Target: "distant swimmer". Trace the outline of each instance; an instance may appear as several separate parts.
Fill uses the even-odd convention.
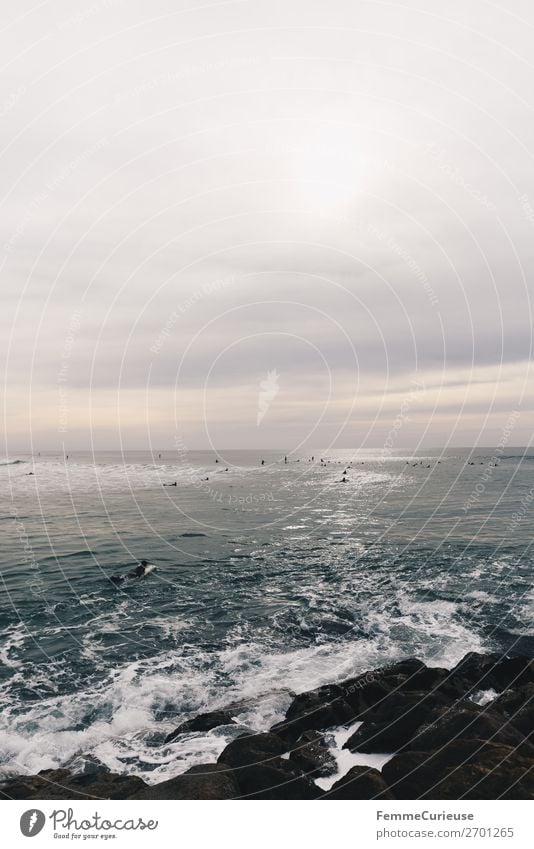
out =
[[[177,482],[176,481],[172,483],[164,483],[163,486],[166,487],[175,487],[177,486]]]
[[[228,472],[229,470],[229,469],[227,466],[225,469],[225,472]]]
[[[111,581],[116,584],[120,584],[127,579],[137,579],[145,576],[157,568],[143,559],[136,568],[124,575],[117,575],[111,576]]]
[[[215,460],[216,465],[217,464],[219,463],[219,459],[217,457]]]

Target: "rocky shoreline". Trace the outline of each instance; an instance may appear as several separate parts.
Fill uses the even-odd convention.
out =
[[[419,660],[410,658],[342,682],[297,695],[289,706],[284,720],[266,732],[241,734],[226,746],[215,763],[199,765],[178,776],[155,785],[147,785],[140,777],[113,773],[95,759],[84,758],[82,772],[72,766],[12,777],[0,784],[1,799],[282,799],[286,800],[325,799],[534,799],[534,659],[470,653],[451,670],[426,666]],[[389,755],[381,770],[364,764],[353,766],[325,791],[316,781],[338,773],[338,765],[332,751],[332,731],[355,726],[342,748],[364,756]],[[197,716],[178,726],[164,741],[167,745],[184,734],[209,730],[234,723],[230,709]]]

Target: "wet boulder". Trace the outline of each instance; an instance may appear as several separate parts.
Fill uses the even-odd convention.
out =
[[[516,690],[507,690],[503,693],[492,703],[491,707],[505,717],[520,731],[528,738],[534,736],[534,684],[530,683],[520,687]]]
[[[235,799],[241,794],[234,772],[230,769],[220,764],[210,763],[193,767],[183,774],[144,789],[135,795],[134,799],[203,800],[212,800]]]
[[[394,795],[390,791],[380,772],[376,769],[365,766],[354,766],[337,782],[333,786],[329,791],[324,794],[324,799],[347,800],[394,799]]]
[[[494,709],[481,707],[466,699],[446,709],[439,708],[430,715],[428,723],[415,733],[409,744],[410,749],[420,751],[432,751],[446,746],[459,739],[477,738],[514,747],[534,754],[534,750],[525,737],[505,716]]]
[[[4,798],[23,799],[128,799],[145,787],[145,783],[140,777],[114,773],[108,770],[93,770],[86,773],[74,774],[69,769],[49,769],[30,776],[16,776],[0,784],[0,793]]]
[[[246,735],[241,735],[229,743],[218,758],[218,763],[230,767],[243,767],[263,763],[287,753],[287,745],[285,741],[275,734],[267,732],[262,734]]]
[[[306,730],[326,730],[333,727],[351,723],[354,719],[354,711],[345,699],[343,689],[337,685],[325,685],[314,690],[305,692],[297,695],[289,707],[284,721],[275,726],[272,730],[289,741],[296,741]]]
[[[306,731],[298,739],[291,750],[289,760],[307,774],[314,777],[322,777],[333,775],[337,770],[337,762],[329,747],[327,738],[319,732],[313,731]]]
[[[410,691],[399,690],[389,694],[371,712],[372,719],[364,722],[346,742],[343,747],[352,751],[385,753],[398,751],[408,744],[417,731],[429,718],[435,709],[449,705],[448,700],[438,692]]]
[[[207,732],[215,728],[233,723],[233,716],[230,712],[221,710],[202,714],[184,722],[179,726],[165,738],[164,744],[172,743],[178,736],[186,733],[197,732]]]
[[[514,799],[534,799],[534,776],[532,759],[520,756],[513,747],[478,739],[463,740],[459,739],[437,752],[402,752],[384,765],[382,775],[394,796],[399,799],[495,799],[499,798]]]
[[[528,683],[534,683],[534,660],[521,656],[507,658],[498,653],[486,654],[470,652],[450,671],[449,680],[462,689],[464,695],[477,691],[493,689],[499,692],[509,688],[516,688]]]

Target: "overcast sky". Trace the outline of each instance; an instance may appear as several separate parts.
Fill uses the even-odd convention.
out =
[[[520,411],[510,443],[529,444],[532,435],[531,296],[534,255],[534,119],[533,66],[534,10],[526,0],[509,3],[333,0],[248,0],[212,3],[188,0],[12,3],[1,0],[0,195],[1,345],[6,364],[6,449],[71,447],[172,447],[179,438],[191,447],[382,447],[393,431],[395,446],[498,444],[512,412]]]

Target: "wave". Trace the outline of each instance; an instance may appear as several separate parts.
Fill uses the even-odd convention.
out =
[[[26,463],[27,461],[19,459],[15,459],[17,460],[4,460],[0,461],[0,466],[17,465]]]

